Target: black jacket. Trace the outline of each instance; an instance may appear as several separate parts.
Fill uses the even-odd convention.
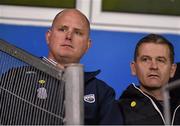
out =
[[[44,125],[46,124],[51,125],[63,124],[64,108],[58,106],[63,106],[63,102],[62,100],[64,96],[63,87],[60,81],[53,78],[48,75],[41,72],[30,66],[24,66],[26,67],[21,67],[13,69],[2,75],[0,79],[0,124],[28,124],[32,125],[37,124]],[[119,109],[116,102],[114,101],[115,97],[114,90],[102,81],[95,77],[100,71],[94,72],[85,72],[85,84],[84,97],[85,105],[85,124],[122,124],[122,117]],[[38,92],[39,88],[42,90]]]
[[[123,92],[119,99],[119,104],[122,109],[122,111],[124,119],[124,123],[127,125],[161,125],[165,124],[165,122],[163,114],[163,108],[162,106],[155,98],[144,93],[136,86],[132,84]],[[172,121],[172,124],[180,124],[180,117],[179,108],[180,106],[178,106],[179,104],[175,101],[177,100],[173,100],[174,103],[172,103],[172,113],[174,121]],[[176,110],[178,111],[175,111]]]
[[[171,82],[175,81],[180,80],[180,62],[177,63],[177,68],[175,74],[173,78],[170,78],[170,82]],[[170,94],[173,98],[175,96],[179,98],[180,98],[180,86],[179,86],[174,89],[170,91]],[[179,85],[180,85],[180,84],[179,83]]]
[[[95,76],[100,73],[100,70],[99,70],[95,72],[86,72],[85,75],[85,91],[84,95],[85,109],[85,124],[115,124],[113,125],[119,124],[123,124],[122,120],[122,116],[119,108],[117,102],[113,99],[115,99],[115,93],[113,89],[104,82],[96,78]],[[92,102],[93,100],[91,99],[90,101],[86,100],[86,96],[87,97],[90,96],[94,98],[94,102]]]

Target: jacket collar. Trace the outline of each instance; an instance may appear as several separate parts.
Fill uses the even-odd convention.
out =
[[[121,98],[142,98],[145,96],[141,93],[141,89],[140,91],[139,86],[135,86],[135,84],[130,84],[127,88],[122,94],[120,97]]]
[[[87,82],[96,76],[102,71],[98,69],[98,70],[90,72],[85,72],[84,76],[85,84]],[[56,65],[57,63],[51,59],[49,59],[45,57],[41,57],[41,59],[51,64]]]
[[[85,82],[85,84],[90,80],[94,78],[96,76],[102,71],[100,70],[96,70],[98,71],[89,72],[85,72],[84,78]]]

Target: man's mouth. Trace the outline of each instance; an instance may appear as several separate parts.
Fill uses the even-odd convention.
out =
[[[68,47],[73,48],[73,46],[68,44],[60,45],[63,47]]]
[[[159,78],[159,75],[157,74],[151,74],[147,76],[150,78]]]

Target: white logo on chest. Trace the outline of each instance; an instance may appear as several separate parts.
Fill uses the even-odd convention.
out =
[[[94,103],[95,101],[95,95],[93,94],[89,94],[84,96],[84,101],[90,103]]]

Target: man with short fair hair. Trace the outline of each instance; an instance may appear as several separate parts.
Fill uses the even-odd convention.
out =
[[[79,63],[82,57],[87,51],[90,48],[91,44],[90,35],[89,37],[90,31],[90,24],[88,20],[85,15],[80,12],[79,10],[73,9],[67,9],[58,13],[55,17],[53,21],[52,27],[49,29],[46,35],[46,38],[49,49],[48,60],[52,60],[58,64],[56,65],[63,69],[65,65],[72,63]],[[84,93],[85,119],[85,124],[122,124],[121,114],[119,110],[115,101],[115,94],[114,89],[113,89],[104,82],[103,81],[96,78],[96,76],[100,73],[99,69],[98,71],[92,72],[85,72],[85,85],[84,83],[85,89]]]
[[[0,76],[0,87],[4,87],[0,91],[0,124],[3,125],[60,125],[64,124],[65,119],[64,118],[64,104],[66,104],[64,101],[64,85],[57,79],[44,72],[37,69],[32,66],[20,64],[17,68],[17,66],[11,68]],[[85,15],[76,9],[65,9],[57,14],[54,19],[52,25],[48,30],[46,34],[46,38],[49,49],[48,57],[43,57],[42,60],[50,66],[58,66],[54,68],[64,69],[66,65],[73,63],[79,63],[83,55],[87,52],[91,45],[91,41],[89,36],[90,28],[90,24],[88,20]],[[115,100],[115,93],[114,89],[109,86],[103,81],[96,78],[96,76],[101,72],[99,70],[92,72],[84,72],[84,100],[84,105],[85,115],[84,124],[122,124],[122,119],[120,110],[116,101]]]

